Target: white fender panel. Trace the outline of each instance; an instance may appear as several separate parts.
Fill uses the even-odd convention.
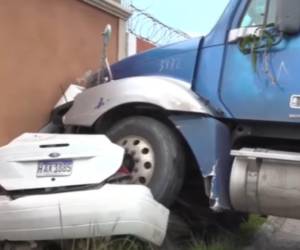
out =
[[[193,112],[212,115],[212,111],[205,104],[190,88],[190,84],[180,80],[171,78],[155,76],[150,76],[148,77],[134,77],[117,80],[88,89],[76,96],[75,101],[71,109],[66,114],[63,120],[64,124],[71,125],[92,126],[96,120],[109,110],[121,105],[131,103],[147,103],[159,106],[166,110],[172,111]]]
[[[83,91],[84,91],[85,88],[82,86],[74,84],[71,84],[66,90],[63,95],[59,100],[54,107],[55,108],[56,108],[66,103],[74,100],[77,95]]]

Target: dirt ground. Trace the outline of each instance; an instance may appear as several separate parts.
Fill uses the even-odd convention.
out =
[[[257,234],[256,239],[253,246],[247,248],[244,250],[300,250],[300,220],[296,220],[276,217],[269,217],[266,223],[263,225],[261,230]]]

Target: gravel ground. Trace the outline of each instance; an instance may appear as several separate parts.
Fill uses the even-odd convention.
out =
[[[252,246],[245,249],[246,250],[300,250],[300,220],[296,220],[276,217],[269,217],[266,223],[263,225],[261,230],[257,233],[256,238]]]

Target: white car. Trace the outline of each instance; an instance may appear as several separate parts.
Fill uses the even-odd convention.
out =
[[[123,185],[118,183],[118,173],[122,167],[124,156],[124,149],[114,144],[105,135],[34,134],[28,133],[22,135],[0,149],[0,241],[30,241],[68,239],[85,238],[101,236],[126,235],[132,235],[160,246],[165,238],[169,214],[169,210],[154,200],[153,196],[147,187],[139,185]]]

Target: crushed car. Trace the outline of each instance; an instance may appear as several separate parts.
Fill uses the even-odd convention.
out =
[[[126,185],[121,183],[126,176],[126,166],[124,166],[124,149],[113,143],[105,135],[77,135],[33,133],[25,133],[0,149],[0,241],[33,241],[87,238],[102,236],[131,235],[156,245],[161,245],[165,236],[168,222],[169,210],[155,200],[147,187],[140,185]]]

